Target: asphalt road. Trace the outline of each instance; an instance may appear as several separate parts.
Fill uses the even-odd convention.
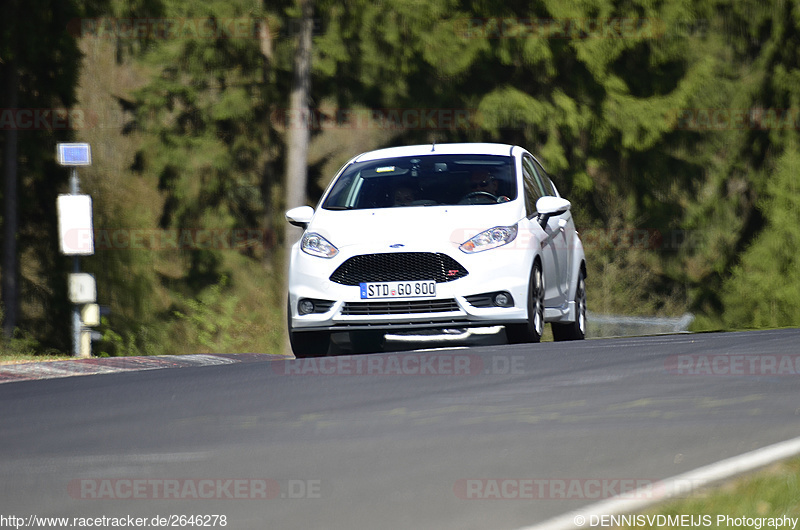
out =
[[[511,529],[539,522],[625,490],[800,435],[799,353],[800,329],[723,334],[680,335],[517,346],[496,345],[420,352],[402,352],[313,360],[258,362],[0,384],[0,516],[145,517],[180,515],[224,515],[227,529]]]

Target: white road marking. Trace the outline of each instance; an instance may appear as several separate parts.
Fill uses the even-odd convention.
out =
[[[517,530],[558,530],[591,529],[590,521],[595,517],[626,514],[640,511],[652,505],[660,503],[668,499],[686,495],[698,489],[768,465],[783,459],[800,454],[800,437],[798,437],[730,458],[663,480],[651,485],[644,490],[626,493],[624,498],[617,496],[564,514],[535,525],[524,527]],[[575,522],[582,517],[585,524],[580,525]]]

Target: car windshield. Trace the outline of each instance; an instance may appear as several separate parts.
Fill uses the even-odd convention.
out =
[[[384,159],[356,163],[348,167],[340,176],[322,205],[323,209],[365,209],[445,205],[494,204],[515,200],[517,194],[513,157],[488,155],[427,155],[421,156]]]

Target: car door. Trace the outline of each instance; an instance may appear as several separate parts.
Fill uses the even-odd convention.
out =
[[[564,266],[562,270],[561,284],[566,303],[570,300],[569,293],[570,283],[572,279],[573,263],[575,257],[574,248],[577,235],[571,211],[568,211],[557,217],[557,224],[562,227],[561,231],[563,244],[560,249],[563,254],[562,262]],[[545,185],[547,194],[555,196],[559,195],[554,186],[551,179],[538,161],[534,158],[534,167]]]
[[[556,305],[559,298],[559,293],[557,267],[555,260],[555,253],[552,249],[553,243],[552,239],[548,233],[548,225],[541,227],[538,220],[536,206],[537,200],[543,196],[545,192],[540,180],[536,178],[536,172],[532,164],[532,159],[524,155],[521,163],[523,180],[523,188],[528,226],[529,231],[536,236],[534,240],[541,241],[540,255],[542,259],[542,270],[545,288],[545,305],[549,307]]]
[[[567,243],[566,234],[571,215],[567,212],[559,216],[551,217],[543,228],[546,236],[541,254],[543,261],[545,284],[545,306],[550,307],[561,307],[568,299],[568,280],[569,252],[567,252]],[[550,181],[539,164],[526,153],[523,157],[523,178],[531,180],[531,185],[538,197],[555,195]]]

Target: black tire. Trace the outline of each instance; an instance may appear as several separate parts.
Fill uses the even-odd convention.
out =
[[[287,326],[291,348],[296,358],[322,357],[327,356],[330,346],[330,332],[320,331],[303,331],[305,332],[293,331],[291,323],[291,309],[287,303]]]
[[[586,306],[585,275],[582,269],[579,274],[575,297],[576,315],[576,321],[569,323],[557,323],[553,322],[551,325],[554,338],[555,341],[561,341],[582,340],[585,338],[586,326]]]
[[[290,331],[290,341],[292,350],[296,358],[321,357],[327,356],[330,345],[330,333],[317,331],[299,332]]]
[[[381,352],[383,349],[385,338],[383,331],[351,331],[349,334],[350,338],[352,353],[358,354],[369,353],[374,353]]]
[[[528,322],[524,324],[513,324],[505,326],[506,335],[509,343],[515,344],[528,343],[536,343],[540,342],[544,328],[544,283],[542,271],[540,264],[536,262],[533,267],[529,283],[529,287],[527,304]]]

